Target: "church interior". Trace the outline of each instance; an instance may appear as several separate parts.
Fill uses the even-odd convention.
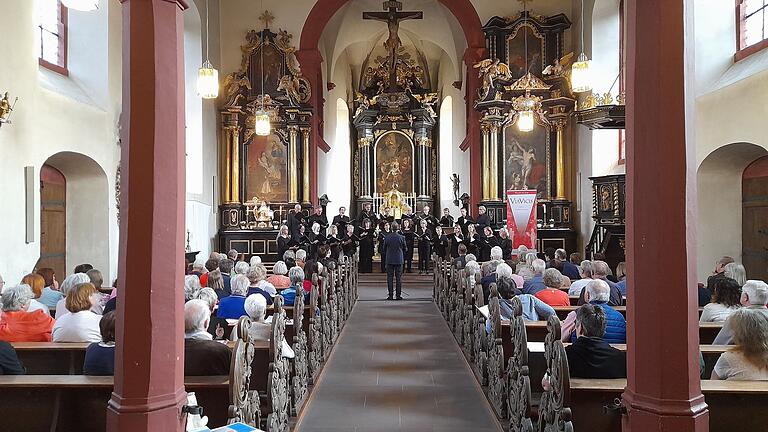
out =
[[[759,407],[768,401],[768,86],[768,1],[756,0],[2,0],[0,8],[0,251],[0,429],[18,431],[564,431],[690,431],[763,430],[768,417]]]

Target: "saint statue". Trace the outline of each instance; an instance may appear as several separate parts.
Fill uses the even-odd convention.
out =
[[[399,184],[394,183],[392,188],[384,195],[384,199],[385,199],[383,207],[389,207],[392,211],[392,215],[396,219],[400,218],[407,205],[403,200],[403,196],[401,192],[397,190]]]

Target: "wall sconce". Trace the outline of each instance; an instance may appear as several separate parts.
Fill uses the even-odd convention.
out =
[[[0,127],[5,123],[11,124],[10,117],[12,111],[13,111],[18,100],[18,97],[15,98],[13,104],[10,103],[9,98],[9,93],[5,92],[3,97],[0,101]]]

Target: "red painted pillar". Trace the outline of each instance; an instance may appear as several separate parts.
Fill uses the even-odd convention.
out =
[[[115,386],[107,411],[107,430],[112,431],[182,431],[184,425],[181,410],[186,398],[184,386],[184,354],[183,285],[185,173],[183,52],[183,10],[188,7],[184,0],[123,0],[123,135],[121,165],[122,173],[121,194],[125,198],[121,207],[118,316],[116,329]]]
[[[686,127],[693,113],[691,93],[687,91],[693,80],[692,36],[693,0],[645,0],[628,2],[627,101],[627,198],[628,326],[628,384],[623,397],[628,413],[624,420],[624,430],[638,432],[669,431],[707,431],[709,414],[701,391],[698,360],[699,350],[696,279],[695,275],[696,209],[695,151],[693,137]]]
[[[330,150],[322,135],[321,126],[323,122],[324,111],[324,101],[323,96],[324,92],[322,74],[322,65],[323,59],[321,54],[318,49],[303,49],[296,52],[297,59],[301,66],[302,72],[310,83],[311,89],[311,97],[309,103],[313,106],[314,112],[311,123],[312,129],[311,133],[310,154],[310,200],[313,205],[317,205],[318,191],[317,187],[318,181],[317,151],[319,146],[326,152]]]
[[[470,214],[477,216],[477,205],[482,199],[482,178],[480,133],[480,114],[474,107],[480,85],[480,79],[473,66],[487,56],[487,48],[483,47],[471,47],[466,50],[464,56],[464,62],[467,69],[466,77],[465,94],[467,122],[465,141],[460,145],[463,151],[469,150],[470,166]]]

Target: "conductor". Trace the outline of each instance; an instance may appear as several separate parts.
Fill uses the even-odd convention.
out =
[[[406,248],[406,244],[404,236],[398,233],[399,226],[396,222],[392,222],[392,231],[384,237],[383,252],[386,262],[388,296],[387,300],[393,300],[393,278],[396,279],[396,300],[402,300],[401,293],[402,284],[401,279],[404,261],[404,252]]]

